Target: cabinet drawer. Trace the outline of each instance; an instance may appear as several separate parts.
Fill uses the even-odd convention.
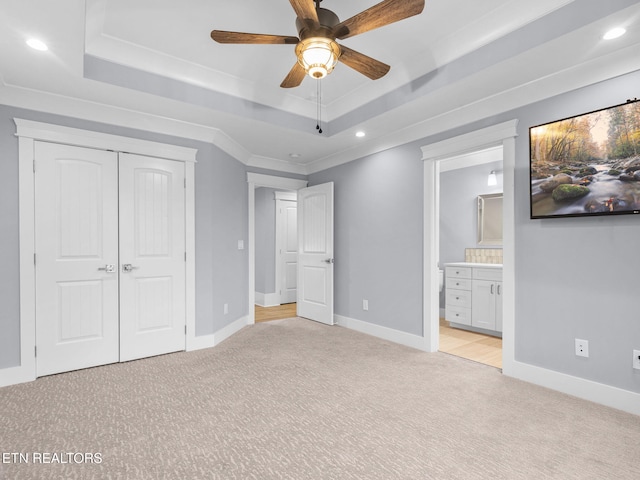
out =
[[[472,271],[471,267],[451,267],[449,265],[446,269],[446,276],[453,278],[471,278],[471,271]]]
[[[450,305],[453,306],[471,308],[471,291],[467,290],[447,289],[445,293],[446,307]]]
[[[447,305],[445,311],[445,319],[450,322],[458,324],[466,325],[471,326],[471,309],[462,307],[451,306]]]
[[[473,268],[473,278],[475,279],[497,281],[502,281],[502,268]]]
[[[469,279],[463,278],[447,277],[445,283],[446,289],[471,290],[471,280]]]

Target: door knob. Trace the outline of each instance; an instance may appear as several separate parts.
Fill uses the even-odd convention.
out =
[[[325,259],[324,262],[329,264],[333,264],[334,263],[334,259],[332,258],[328,258],[330,259]]]
[[[140,267],[134,266],[131,264],[123,264],[122,266],[122,270],[124,273],[128,273],[134,270],[134,269],[138,269]]]
[[[116,268],[114,264],[106,264],[105,266],[101,267],[98,268],[99,271],[104,271],[107,273],[114,273],[116,270]]]

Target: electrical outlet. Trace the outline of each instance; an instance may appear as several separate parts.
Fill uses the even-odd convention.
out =
[[[640,370],[640,350],[633,350],[633,368],[636,369]]]
[[[369,307],[368,301],[367,299],[363,299],[362,303],[362,307],[364,311],[368,311]]]
[[[589,352],[588,341],[586,340],[579,339],[575,339],[575,352],[576,356],[589,357]]]

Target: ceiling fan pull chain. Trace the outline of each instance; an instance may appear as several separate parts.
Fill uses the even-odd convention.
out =
[[[317,85],[317,121],[316,130],[317,128],[319,134],[322,134],[322,128],[320,127],[321,121],[321,83],[320,79],[316,79]]]

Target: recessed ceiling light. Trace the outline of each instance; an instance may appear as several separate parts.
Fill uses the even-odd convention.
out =
[[[289,157],[294,159],[299,158],[300,158],[301,154],[297,153],[291,153],[290,152]]]
[[[363,131],[360,131],[356,132],[355,136],[358,137],[363,137],[365,136],[365,132]]]
[[[47,51],[48,49],[47,45],[42,41],[33,37],[25,42],[32,48],[39,51]]]
[[[608,31],[604,34],[602,38],[605,40],[609,40],[617,38],[625,34],[626,32],[625,28],[620,27],[616,27]]]

